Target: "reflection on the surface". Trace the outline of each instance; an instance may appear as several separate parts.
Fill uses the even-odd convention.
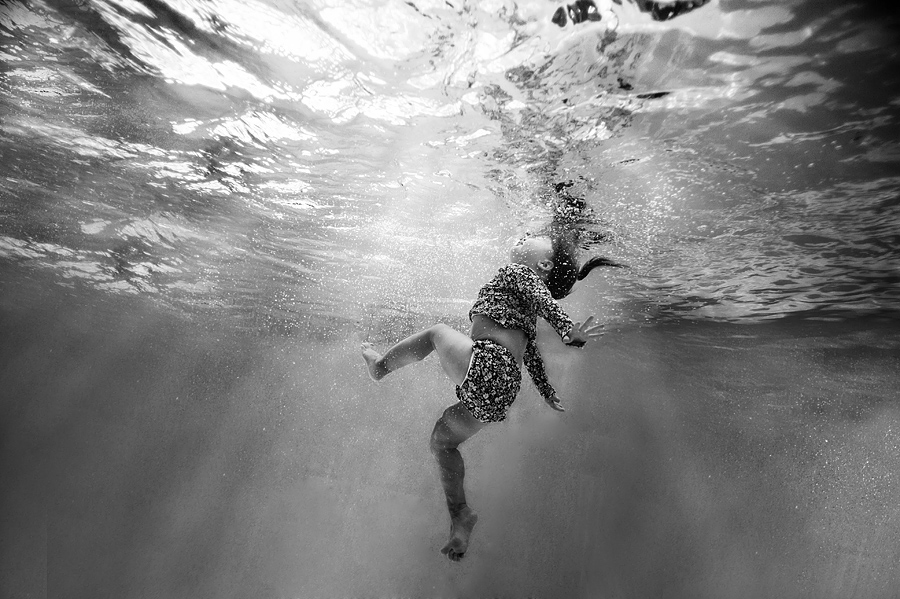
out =
[[[462,248],[482,248],[458,258],[487,268],[507,237],[552,219],[559,183],[574,182],[569,192],[596,215],[595,241],[635,269],[621,276],[622,307],[633,301],[658,315],[757,320],[812,309],[882,310],[897,303],[890,272],[875,265],[895,260],[894,206],[885,205],[874,224],[866,197],[895,193],[898,126],[890,21],[858,4],[728,5],[697,2],[575,2],[560,9],[572,28],[553,25],[544,2],[468,6],[437,2],[292,6],[281,3],[98,0],[79,4],[35,1],[0,6],[6,70],[0,76],[5,178],[0,178],[9,216],[2,222],[0,254],[15,263],[59,271],[63,283],[79,280],[130,293],[154,292],[176,305],[189,289],[190,302],[249,306],[280,311],[297,297],[313,293],[288,319],[307,308],[337,313],[348,284],[337,273],[364,263],[375,281],[405,267],[417,302],[432,305],[430,272],[406,261],[428,240],[453,232]],[[301,289],[260,303],[252,290],[273,289],[300,273]],[[794,242],[812,236],[836,240],[832,245]],[[492,225],[468,226],[479,210]],[[390,232],[402,231],[408,247],[390,241]],[[462,302],[466,292],[445,290],[449,297]]]
[[[670,0],[666,1],[652,0],[625,0],[637,7],[640,12],[649,14],[654,21],[666,21],[696,9],[707,4],[711,0]],[[561,27],[565,27],[569,19],[574,24],[590,21],[601,21],[603,17],[601,12],[594,0],[576,0],[574,3],[559,7],[553,14],[551,21]],[[622,0],[610,0],[616,4],[622,5]]]

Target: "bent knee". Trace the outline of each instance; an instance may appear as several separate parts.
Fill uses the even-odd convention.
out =
[[[446,423],[439,421],[432,432],[429,443],[431,452],[436,455],[440,453],[457,449],[459,445],[466,437],[455,434]]]
[[[436,426],[435,429],[432,433],[430,438],[429,447],[432,454],[437,454],[444,451],[455,448],[455,445],[449,442],[445,434],[438,430]]]
[[[445,334],[451,331],[456,332],[457,331],[448,325],[442,323],[438,323],[429,327],[427,330],[431,336]]]

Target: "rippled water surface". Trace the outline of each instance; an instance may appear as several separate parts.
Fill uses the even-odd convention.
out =
[[[598,0],[596,4],[493,0],[5,0],[0,5],[0,372],[4,494],[2,536],[22,551],[0,550],[0,575],[13,597],[31,593],[238,597],[555,597],[897,597],[898,400],[900,288],[900,22],[891,8],[860,1]],[[483,510],[479,540],[461,570],[431,559],[445,525],[426,434],[453,393],[431,361],[375,389],[356,363],[360,338],[386,343],[439,319],[461,328],[475,292],[506,258],[509,242],[555,218],[582,229],[585,249],[629,265],[589,277],[566,302],[573,315],[596,313],[611,334],[579,358],[547,345],[550,374],[572,402],[564,420],[550,420],[531,389],[523,393],[507,427],[472,441],[470,485]],[[550,497],[561,507],[550,516],[540,510]]]
[[[891,312],[897,309],[898,111],[897,24],[891,13],[852,3],[711,3],[667,21],[655,21],[637,5],[599,3],[600,21],[554,25],[550,3],[214,2],[111,1],[4,3],[1,14],[4,42],[0,256],[8,266],[53,271],[59,285],[89,285],[116,293],[151,294],[181,310],[214,304],[219,314],[237,312],[292,323],[312,314],[351,317],[373,298],[383,305],[398,296],[392,277],[413,304],[466,300],[503,253],[509,238],[549,216],[555,185],[572,181],[569,194],[587,199],[598,227],[612,233],[604,251],[633,266],[617,276],[619,318],[668,317],[756,320],[788,314]],[[467,284],[441,289],[446,271]]]

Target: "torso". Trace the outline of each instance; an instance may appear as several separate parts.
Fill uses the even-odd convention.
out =
[[[502,327],[489,317],[482,314],[474,314],[472,321],[472,326],[469,337],[474,341],[481,340],[491,340],[505,347],[511,352],[518,362],[522,362],[528,339],[526,334],[523,330]]]

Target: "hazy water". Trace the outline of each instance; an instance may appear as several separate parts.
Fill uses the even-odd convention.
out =
[[[0,583],[4,596],[415,597],[897,597],[898,574],[898,249],[900,213],[898,23],[892,12],[853,2],[714,2],[661,23],[635,3],[598,3],[602,20],[558,27],[549,20],[559,5],[545,2],[281,2],[84,0],[0,4],[0,358],[2,481]],[[363,337],[387,344],[438,319],[463,328],[474,293],[504,260],[509,240],[549,219],[559,183],[587,202],[599,242],[589,249],[626,261],[632,268],[590,277],[565,304],[573,315],[597,313],[611,330],[601,343],[575,356],[548,342],[544,353],[570,412],[549,413],[529,386],[508,421],[467,443],[469,495],[483,517],[466,562],[452,565],[439,555],[447,522],[426,438],[453,392],[436,363],[427,362],[375,387],[361,370],[356,348]]]

